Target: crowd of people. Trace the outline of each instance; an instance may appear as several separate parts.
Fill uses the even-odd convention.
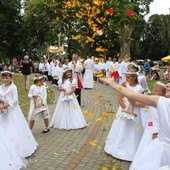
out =
[[[29,126],[18,103],[18,95],[17,88],[13,81],[13,72],[6,70],[1,71],[2,83],[0,87],[0,134],[4,136],[0,141],[2,155],[0,157],[0,169],[9,170],[16,170],[26,167],[27,162],[25,158],[33,154],[36,150],[38,145],[31,132],[36,121],[43,118],[45,127],[41,132],[45,134],[50,132],[50,128],[54,128],[67,130],[78,129],[83,129],[88,126],[81,108],[81,90],[84,89],[90,90],[94,88],[94,83],[96,82],[109,84],[114,89],[118,92],[118,101],[119,105],[115,120],[113,120],[104,148],[106,153],[116,158],[127,161],[133,161],[129,170],[158,170],[161,168],[170,169],[170,135],[169,131],[170,127],[170,118],[169,114],[170,106],[170,100],[167,98],[170,97],[170,84],[165,85],[165,83],[157,82],[152,92],[153,96],[147,94],[151,93],[147,83],[147,78],[142,72],[140,66],[135,63],[130,61],[131,58],[126,54],[123,60],[118,61],[109,57],[106,62],[97,58],[88,56],[84,62],[78,54],[74,53],[70,62],[68,58],[63,59],[55,58],[49,59],[42,57],[38,65],[38,69],[33,79],[34,84],[29,86],[29,76],[31,72],[32,63],[26,54],[21,64],[25,84],[25,88],[29,90],[28,95],[30,99],[30,107],[28,116]],[[45,81],[49,81],[60,91],[60,95],[57,101],[55,110],[50,121],[50,116],[47,101],[47,94]]]

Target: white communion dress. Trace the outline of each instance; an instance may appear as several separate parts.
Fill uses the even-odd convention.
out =
[[[137,116],[136,118],[132,119],[131,118],[132,115],[128,116],[127,113],[122,112],[122,109],[120,105],[117,112],[117,119],[114,120],[112,124],[111,128],[107,137],[107,138],[104,149],[106,153],[113,156],[114,157],[122,160],[131,161],[133,160],[134,156],[139,144],[141,137],[143,133],[142,124],[140,114],[140,109],[136,107],[135,106],[133,111]],[[128,89],[130,89],[138,93],[142,93],[143,92],[143,88],[139,85],[137,83],[137,85],[133,87],[131,86],[127,83],[126,85]],[[127,107],[128,103],[128,100],[124,101]]]
[[[149,144],[148,145],[141,153],[140,157],[138,157],[132,165],[131,164],[130,170],[161,170],[159,169],[166,170],[170,170],[168,169],[170,166],[170,100],[169,98],[161,97],[160,97],[158,101],[157,108],[158,113],[159,117],[159,126],[158,137]]]
[[[147,118],[147,125],[144,132],[138,148],[133,161],[131,165],[131,169],[137,169],[134,167],[138,167],[139,166],[138,164],[138,160],[140,160],[140,157],[145,150],[155,139],[152,138],[153,134],[154,134],[158,133],[159,129],[159,117],[157,112],[157,108],[156,107],[148,106],[147,105],[148,112],[146,113],[145,114]]]
[[[0,117],[0,125],[2,129],[9,139],[13,144],[17,151],[21,157],[27,157],[33,154],[37,148],[37,144],[38,145],[34,138],[25,118],[18,104],[18,95],[17,88],[13,83],[7,87],[3,85],[0,86],[0,99],[1,99],[5,102],[3,103],[7,103],[11,106],[9,106],[6,114],[1,114]]]
[[[50,123],[50,127],[67,130],[83,128],[87,126],[87,124],[81,109],[76,98],[75,93],[73,93],[70,95],[65,95],[65,92],[62,91],[60,94],[52,119]],[[68,92],[74,87],[76,87],[76,81],[74,78],[71,83],[70,79],[65,80],[63,84],[61,78],[58,83],[59,85],[59,87],[65,88],[67,93]]]
[[[20,158],[20,157],[17,152],[17,151],[13,145],[10,141],[6,136],[2,129],[1,128],[0,126],[0,169],[3,170],[18,170],[22,168],[25,168],[26,166],[27,161],[23,158]]]

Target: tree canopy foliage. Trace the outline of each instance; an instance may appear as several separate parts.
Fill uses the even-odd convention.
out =
[[[77,52],[84,57],[88,55],[92,55],[100,57],[113,56],[122,57],[126,54],[130,55],[134,58],[153,58],[158,59],[169,54],[170,52],[170,28],[169,23],[170,19],[170,15],[154,15],[149,18],[148,22],[144,21],[144,16],[149,13],[149,4],[154,0],[71,0],[64,0],[60,1],[56,0],[25,0],[24,13],[21,13],[21,4],[20,0],[0,0],[0,40],[0,56],[2,57],[6,56],[11,57],[27,53],[34,58],[35,56],[40,57],[41,55],[46,53],[47,49],[50,45],[55,45],[64,44],[68,46],[65,49],[68,55]],[[59,41],[58,36],[61,35],[61,44]]]
[[[6,56],[10,57],[16,55],[18,52],[20,47],[20,43],[21,37],[20,32],[21,20],[20,11],[21,7],[20,0],[0,0],[0,41],[0,58],[6,57]]]
[[[70,1],[66,0],[62,1],[57,1],[53,0],[53,5],[58,9],[57,14],[57,18],[59,29],[63,34],[67,35],[69,41],[71,41],[70,45],[73,45],[74,40],[76,40],[75,43],[79,42],[76,50],[82,51],[82,54],[89,55],[89,54],[100,55],[115,55],[121,53],[121,57],[125,55],[126,53],[130,55],[130,51],[131,35],[134,29],[134,25],[138,25],[144,20],[143,18],[144,12],[148,13],[149,6],[148,6],[151,1],[134,1],[124,0],[120,1],[110,0],[94,0],[90,1],[86,0],[74,0]]]
[[[146,28],[144,28],[143,39],[142,37],[141,45],[143,48],[141,51],[141,56],[142,54],[144,58],[148,58],[159,59],[164,56],[166,56],[170,54],[170,15],[152,15],[148,20]]]

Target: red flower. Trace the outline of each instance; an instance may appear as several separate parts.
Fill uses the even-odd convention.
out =
[[[129,17],[133,16],[133,10],[127,10],[126,15]]]
[[[151,121],[149,122],[148,123],[149,128],[150,127],[153,126],[153,122]]]
[[[109,14],[113,14],[114,13],[114,9],[113,8],[109,8],[111,9],[108,9]]]
[[[117,80],[119,77],[119,73],[117,71],[113,71],[111,74],[111,77],[115,79],[113,80]]]

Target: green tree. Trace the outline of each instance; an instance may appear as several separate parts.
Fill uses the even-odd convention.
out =
[[[25,50],[31,53],[36,50],[38,56],[39,58],[42,54],[46,53],[47,47],[55,42],[57,38],[57,33],[55,29],[56,22],[54,22],[56,18],[56,9],[53,8],[51,0],[27,0],[25,4],[25,10],[23,18],[25,31],[28,33],[26,34],[25,35]]]
[[[3,58],[3,60],[17,56],[20,50],[20,43],[22,40],[22,36],[20,33],[21,25],[21,18],[20,11],[21,7],[20,0],[0,0],[0,40],[1,38],[0,45],[0,53],[1,61]]]
[[[141,55],[147,58],[158,60],[162,58],[162,57],[170,54],[170,15],[152,15],[149,19],[143,35],[142,42],[141,46],[143,50],[141,51]]]
[[[72,44],[73,51],[77,49],[77,45],[79,44],[79,49],[83,49],[83,54],[87,53],[88,54],[94,54],[103,56],[112,54],[116,54],[120,52],[122,58],[126,53],[130,54],[130,46],[132,38],[131,37],[136,25],[138,25],[144,21],[143,16],[149,12],[149,5],[152,0],[142,0],[135,1],[123,0],[119,1],[111,0],[93,0],[89,2],[88,0],[74,0],[70,1],[66,0],[62,1],[57,1],[53,0],[53,5],[57,7],[58,10],[56,14],[59,25],[57,26],[64,28],[60,31],[64,34],[67,35],[69,43],[69,48]],[[74,25],[77,24],[78,28]]]

